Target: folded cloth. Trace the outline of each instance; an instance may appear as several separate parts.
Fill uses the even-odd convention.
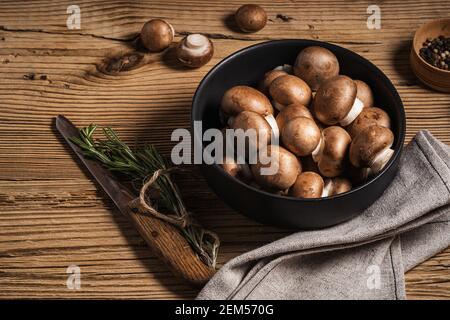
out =
[[[413,267],[448,247],[450,243],[450,147],[437,140],[428,131],[420,131],[404,150],[398,173],[391,184],[377,201],[354,219],[330,228],[320,230],[299,232],[232,259],[219,270],[198,295],[197,299],[406,299],[404,273]]]

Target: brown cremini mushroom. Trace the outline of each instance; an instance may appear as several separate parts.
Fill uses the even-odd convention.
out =
[[[243,111],[252,111],[262,115],[266,116],[273,113],[273,108],[268,98],[264,94],[257,90],[251,87],[247,86],[234,86],[226,91],[222,99],[221,104],[221,111],[227,116],[233,116],[238,114]]]
[[[311,155],[318,145],[321,139],[321,133],[319,128],[316,124],[311,118],[303,117],[297,117],[284,124],[284,125],[281,131],[281,139],[286,148],[298,156],[304,156]]]
[[[314,99],[314,112],[318,120],[327,125],[334,125],[339,123],[342,126],[349,126],[360,113],[364,107],[362,102],[357,97],[357,88],[355,82],[349,77],[340,75],[326,81],[319,87]]]
[[[360,80],[354,80],[355,83],[357,88],[357,98],[363,102],[364,108],[368,108],[373,107],[374,103],[374,98],[373,93],[370,87],[364,82]]]
[[[142,43],[145,48],[152,52],[158,52],[163,50],[170,46],[173,40],[174,36],[174,30],[170,23],[164,20],[160,19],[152,19],[144,24],[141,30],[140,37]]]
[[[373,125],[368,127],[358,134],[353,140],[350,147],[349,158],[352,165],[359,168],[370,168],[374,174],[378,173],[386,164],[392,156],[394,152],[391,148],[394,141],[394,135],[390,129],[377,125]]]
[[[358,116],[346,129],[353,139],[356,136],[361,132],[368,127],[372,125],[378,125],[383,127],[390,128],[390,118],[388,114],[383,110],[379,108],[376,107],[364,108]]]
[[[270,95],[269,88],[271,83],[277,78],[284,75],[288,75],[287,71],[281,70],[275,70],[275,69],[268,72],[264,75],[264,77],[259,86],[259,90],[268,96]]]
[[[278,113],[276,117],[276,121],[278,125],[279,130],[281,131],[285,124],[291,120],[297,117],[304,117],[312,119],[314,118],[308,108],[303,105],[299,104],[291,104],[287,106],[284,109]]]
[[[321,153],[317,156],[318,162],[318,167],[321,174],[326,177],[335,177],[340,175],[343,173],[345,166],[345,162],[347,154],[351,141],[351,137],[343,128],[336,126],[331,126],[324,129],[322,133],[323,135],[323,147]]]
[[[252,4],[247,4],[242,6],[236,11],[235,16],[235,21],[238,27],[244,32],[250,33],[258,31],[264,28],[267,22],[267,15],[264,9],[258,5]]]
[[[252,175],[250,169],[250,168],[247,163],[242,164],[238,163],[235,159],[228,157],[224,157],[223,163],[221,165],[225,172],[226,172],[233,177],[234,177],[246,183],[249,183],[252,179]]]
[[[251,171],[256,182],[265,189],[278,190],[288,190],[295,182],[297,177],[301,172],[302,169],[301,164],[295,156],[287,150],[280,146],[274,145],[268,145],[264,151],[271,160],[268,164],[264,164],[259,158],[256,164],[251,165]],[[273,173],[269,174],[262,169],[269,169],[270,172],[272,168],[276,169]]]
[[[335,178],[326,179],[323,193],[323,197],[331,196],[336,195],[350,191],[352,189],[352,185],[350,181],[346,178],[342,177],[333,177]]]
[[[318,174],[313,172],[306,171],[299,174],[295,182],[289,190],[289,194],[294,197],[301,198],[318,198],[322,197],[323,192],[324,188],[324,181],[322,177]]]
[[[204,65],[210,61],[214,53],[214,48],[213,44],[210,39],[205,36],[201,34],[190,34],[181,40],[177,46],[176,51],[176,55],[179,61],[186,66],[194,68],[200,67]]]
[[[229,125],[234,130],[238,129],[242,129],[244,132],[244,134],[248,134],[253,130],[254,135],[249,138],[247,151],[251,153],[264,147],[269,144],[272,134],[272,128],[265,118],[261,115],[257,113],[250,111],[243,111],[234,117],[230,118]],[[253,149],[249,148],[252,147]]]
[[[291,75],[285,75],[276,78],[270,83],[269,91],[274,103],[274,105],[277,109],[281,111],[285,106],[292,104],[301,104],[306,106],[310,103],[312,95],[311,94],[311,90],[307,84],[301,79],[295,76]]]
[[[323,82],[336,76],[339,74],[339,64],[335,55],[329,50],[325,48],[316,46],[312,46],[304,49],[298,54],[293,68],[294,74],[302,79],[310,86],[312,90],[317,90]]]

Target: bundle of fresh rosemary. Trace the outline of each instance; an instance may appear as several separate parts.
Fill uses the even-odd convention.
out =
[[[177,186],[173,181],[169,173],[170,167],[163,157],[160,155],[153,145],[147,145],[141,148],[131,148],[120,140],[117,134],[110,128],[102,128],[106,139],[94,139],[94,132],[98,129],[96,125],[92,124],[87,127],[81,129],[78,137],[72,137],[71,141],[78,145],[88,157],[98,160],[109,170],[130,179],[135,187],[139,189],[143,186],[145,182],[153,176],[155,172],[159,171],[159,175],[155,181],[154,186],[158,192],[158,207],[162,208],[169,214],[181,218],[187,216],[188,212],[184,204]],[[204,229],[196,223],[188,223],[184,227],[180,227],[180,231],[192,248],[204,263],[211,267],[215,267],[219,244],[218,238],[213,232]]]

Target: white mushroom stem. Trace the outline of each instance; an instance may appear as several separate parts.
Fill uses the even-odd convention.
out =
[[[371,171],[375,174],[381,171],[392,156],[394,152],[394,150],[389,147],[387,147],[376,154],[374,158],[370,164],[370,167]]]
[[[182,48],[187,51],[190,55],[195,56],[202,56],[209,51],[209,41],[207,37],[203,35],[199,34],[192,34],[188,36],[187,36],[185,41],[182,45]]]
[[[279,128],[277,123],[276,120],[272,114],[270,114],[264,117],[270,126],[272,130],[271,144],[279,145],[280,133]]]
[[[281,65],[274,68],[273,70],[283,71],[289,74],[293,74],[293,69],[292,65],[286,64],[282,65]]]
[[[322,197],[327,197],[332,193],[333,189],[333,183],[332,179],[326,179],[325,182],[324,187],[322,193]]]
[[[350,125],[358,116],[361,112],[363,110],[364,106],[363,102],[357,98],[355,98],[355,100],[351,109],[348,113],[344,118],[339,121],[340,125],[344,127]]]
[[[318,163],[320,160],[321,156],[322,156],[325,144],[324,141],[323,137],[322,135],[318,144],[314,150],[313,151],[311,155],[314,162]]]

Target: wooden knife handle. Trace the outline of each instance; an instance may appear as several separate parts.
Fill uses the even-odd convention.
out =
[[[172,272],[186,280],[190,283],[196,286],[203,286],[214,274],[216,270],[204,264],[195,253],[185,238],[180,233],[178,228],[148,214],[141,211],[131,203],[129,209],[126,213],[134,224],[137,230],[157,256],[161,258],[168,266]]]

